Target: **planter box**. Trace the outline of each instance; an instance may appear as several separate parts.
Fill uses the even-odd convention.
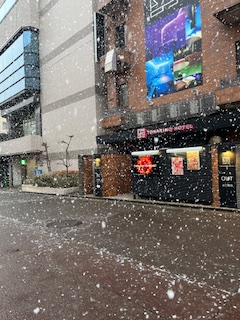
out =
[[[23,184],[21,189],[22,189],[23,192],[28,192],[46,194],[63,195],[67,195],[79,191],[79,187],[63,188],[57,188],[45,187],[41,187],[30,185],[25,185]]]

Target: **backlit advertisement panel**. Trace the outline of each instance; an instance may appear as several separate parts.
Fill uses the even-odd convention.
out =
[[[165,95],[180,91],[188,88],[197,86],[202,84],[202,40],[201,13],[199,0],[145,0],[145,36],[146,58],[146,72],[147,100],[149,100]]]

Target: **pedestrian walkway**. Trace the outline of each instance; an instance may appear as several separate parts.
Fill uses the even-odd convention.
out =
[[[97,197],[92,194],[82,196],[88,199],[109,200],[125,201],[130,202],[143,203],[150,204],[167,206],[182,207],[190,208],[203,209],[218,211],[231,212],[235,212],[240,214],[240,209],[236,208],[221,207],[217,207],[208,205],[192,203],[176,202],[172,202],[149,199],[149,198],[134,197],[132,193],[124,193],[126,194],[121,194],[114,196],[101,197]],[[78,194],[70,195],[72,196],[83,197]]]

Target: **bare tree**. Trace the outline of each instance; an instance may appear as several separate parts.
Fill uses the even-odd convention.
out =
[[[69,135],[68,138],[69,136],[69,141],[67,142],[63,140],[59,143],[66,144],[65,155],[65,159],[61,159],[64,166],[65,166],[66,170],[66,174],[68,175],[70,165],[71,166],[69,153],[68,151],[71,141],[73,137],[73,135]]]
[[[51,163],[49,157],[48,149],[49,147],[46,142],[43,142],[42,145],[45,149],[46,160],[47,164],[48,172],[51,172]]]

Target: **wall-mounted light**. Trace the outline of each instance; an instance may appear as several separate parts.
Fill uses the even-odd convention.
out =
[[[209,140],[209,143],[212,144],[218,144],[222,143],[222,137],[215,135],[216,136],[212,136]]]
[[[200,152],[205,150],[205,148],[200,146],[196,147],[192,147],[180,148],[167,149],[166,152],[167,153],[184,153],[196,151]]]
[[[158,150],[145,150],[143,151],[134,151],[130,154],[133,156],[146,156],[159,155],[160,153],[160,151]]]
[[[158,137],[154,137],[154,142],[156,145],[159,141],[159,138]]]

